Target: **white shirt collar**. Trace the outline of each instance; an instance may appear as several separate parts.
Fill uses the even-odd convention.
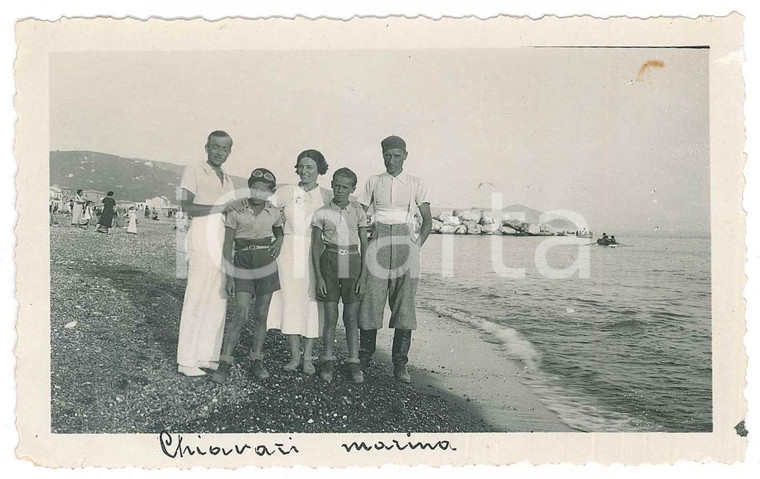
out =
[[[408,181],[408,176],[405,170],[401,170],[403,171],[398,175],[394,177],[387,172],[387,170],[386,169],[381,176],[385,176],[406,185]]]

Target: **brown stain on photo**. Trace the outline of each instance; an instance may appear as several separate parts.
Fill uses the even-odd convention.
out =
[[[638,82],[642,82],[644,79],[644,75],[649,72],[654,68],[662,68],[666,65],[663,60],[648,60],[641,66],[639,70],[635,81]]]

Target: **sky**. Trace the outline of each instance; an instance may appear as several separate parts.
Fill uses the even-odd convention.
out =
[[[489,206],[491,193],[501,193],[504,206],[519,203],[543,211],[569,209],[584,217],[592,230],[628,230],[709,231],[709,129],[708,50],[682,49],[515,48],[511,49],[298,51],[131,52],[59,52],[50,56],[50,150],[91,150],[128,157],[188,164],[205,160],[204,143],[210,130],[225,129],[235,142],[225,167],[230,173],[247,177],[255,167],[269,167],[283,184],[298,181],[293,168],[298,152],[314,147],[324,154],[332,171],[343,165],[356,171],[361,186],[368,176],[384,171],[379,140],[394,133],[405,138],[409,154],[405,170],[426,180],[431,205],[443,207]],[[329,188],[329,173],[319,183]]]

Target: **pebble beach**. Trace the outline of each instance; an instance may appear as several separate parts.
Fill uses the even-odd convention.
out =
[[[469,397],[453,391],[433,368],[411,369],[416,382],[411,386],[394,381],[389,362],[379,355],[375,365],[365,373],[365,384],[353,385],[343,364],[331,384],[300,372],[290,373],[279,369],[288,356],[286,338],[273,329],[267,333],[265,366],[272,376],[261,383],[248,376],[246,352],[251,341],[250,328],[244,332],[229,382],[221,387],[204,378],[187,378],[176,371],[176,344],[185,280],[176,278],[176,236],[173,222],[140,221],[136,237],[117,227],[108,235],[71,227],[69,217],[59,216],[51,227],[50,239],[51,277],[51,420],[53,433],[157,433],[161,431],[209,433],[310,432],[483,432],[498,430]],[[338,344],[345,338],[339,329]]]

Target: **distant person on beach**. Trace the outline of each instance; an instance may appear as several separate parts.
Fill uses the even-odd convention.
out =
[[[128,223],[126,232],[129,234],[137,235],[137,213],[134,206],[130,206],[126,214],[126,218]]]
[[[87,201],[85,204],[84,211],[82,217],[82,225],[84,226],[85,230],[89,225],[93,217],[91,202]]]
[[[187,376],[202,376],[217,368],[221,346],[227,299],[222,268],[222,251],[225,227],[223,214],[234,205],[234,186],[229,176],[223,171],[222,166],[230,155],[233,143],[231,137],[224,131],[214,131],[208,137],[205,147],[207,161],[185,167],[180,186],[182,208],[192,218],[187,236],[189,261],[187,276],[187,284],[182,307],[177,352],[178,371]]]
[[[113,191],[109,191],[106,197],[102,199],[103,208],[98,221],[98,226],[96,231],[102,233],[108,233],[113,226],[114,217],[116,202],[113,197]]]
[[[150,216],[150,209],[147,205],[144,210],[144,216],[145,218],[149,218]]]
[[[300,342],[304,337],[303,362],[303,372],[310,375],[315,374],[312,355],[313,341],[320,336],[323,310],[322,305],[316,300],[315,274],[311,258],[312,220],[314,212],[330,202],[332,195],[330,191],[319,186],[317,182],[320,175],[326,173],[328,165],[323,155],[318,150],[305,150],[298,155],[295,168],[300,180],[297,185],[286,185],[279,188],[271,200],[274,205],[282,209],[285,221],[282,251],[278,262],[281,285],[281,290],[273,295],[268,324],[269,329],[280,329],[283,334],[287,335],[291,351],[291,360],[282,368],[288,371],[295,371],[301,363]]]
[[[268,378],[269,374],[263,365],[263,350],[267,327],[267,318],[273,292],[280,289],[280,284],[276,259],[280,252],[283,239],[283,218],[279,209],[267,204],[268,199],[276,190],[276,178],[272,172],[264,168],[256,168],[248,180],[250,192],[246,207],[242,212],[232,211],[228,212],[226,220],[223,252],[225,273],[225,287],[227,295],[236,299],[232,321],[226,321],[219,366],[211,376],[212,381],[222,384],[227,381],[241,333],[248,319],[250,304],[254,299],[253,349],[249,356],[252,361],[251,372],[259,381]]]
[[[71,224],[78,227],[86,227],[83,224],[84,206],[86,202],[83,198],[83,190],[79,189],[76,193],[72,201],[72,215]]]
[[[368,274],[359,313],[360,343],[360,359],[363,369],[368,368],[375,350],[377,330],[382,327],[385,304],[389,304],[391,310],[390,327],[395,329],[392,350],[392,359],[394,366],[394,377],[401,382],[412,382],[407,367],[412,332],[416,327],[415,297],[419,280],[420,260],[420,249],[430,235],[432,220],[426,186],[420,178],[404,173],[403,167],[408,154],[405,141],[396,135],[382,139],[381,146],[386,172],[368,178],[360,200],[366,212],[370,206],[374,209],[374,230],[373,237],[368,246],[367,259]],[[414,237],[414,217],[417,208],[423,218],[418,238]]]
[[[331,202],[314,213],[312,224],[312,258],[316,279],[316,290],[317,298],[323,301],[325,313],[323,332],[323,351],[321,377],[328,382],[333,379],[335,362],[334,345],[335,331],[338,318],[338,301],[343,300],[343,318],[348,349],[348,364],[353,383],[362,383],[364,379],[360,366],[359,351],[358,311],[363,287],[364,267],[367,248],[367,231],[368,221],[366,213],[360,203],[349,200],[349,195],[354,192],[358,181],[355,173],[347,168],[340,168],[334,172],[332,181],[333,197]]]

